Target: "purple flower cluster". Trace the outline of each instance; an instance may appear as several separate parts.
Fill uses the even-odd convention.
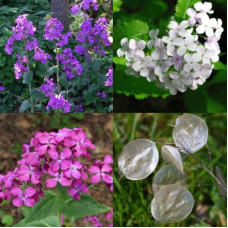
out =
[[[81,25],[81,29],[78,33],[76,37],[77,40],[83,44],[88,43],[90,44],[95,52],[102,55],[103,56],[105,56],[105,52],[103,49],[103,45],[108,46],[110,46],[110,42],[108,38],[108,34],[107,29],[108,24],[106,19],[105,17],[101,17],[95,21],[94,25],[92,24],[91,19],[87,19],[83,21]],[[86,48],[81,45],[77,45],[74,51],[80,55],[85,55],[88,53],[87,52]]]
[[[20,79],[20,77],[22,77],[24,72],[27,72],[29,70],[27,66],[26,68],[26,64],[28,63],[28,60],[26,56],[22,56],[22,59],[18,53],[17,55],[17,60],[15,64],[14,65],[14,71],[16,79]]]
[[[48,20],[46,24],[45,29],[44,38],[47,40],[51,41],[56,40],[60,40],[62,33],[62,32],[64,28],[62,24],[58,19],[54,18],[52,18]]]
[[[103,90],[102,92],[97,92],[97,94],[95,95],[99,96],[104,99],[106,98],[106,94]]]
[[[68,80],[72,80],[70,79],[74,78],[75,74],[77,75],[81,75],[82,71],[83,73],[83,68],[79,62],[74,56],[70,48],[67,48],[62,50],[62,54],[58,54],[57,57],[61,64],[62,62],[63,66],[63,69],[65,72],[68,79]]]
[[[75,111],[75,113],[79,113],[84,111],[83,108],[83,106],[81,105],[77,105]]]
[[[52,59],[50,55],[51,54],[46,53],[41,49],[40,48],[36,48],[34,52],[34,56],[33,59],[35,59],[39,61],[43,64],[44,64],[46,63],[48,59]]]
[[[105,75],[108,77],[104,84],[106,86],[112,87],[113,85],[113,67],[109,67],[108,73]]]
[[[52,77],[50,80],[48,79],[45,80],[45,84],[43,84],[40,88],[41,92],[47,97],[49,97],[53,95],[54,94],[54,90],[56,89],[55,83],[54,85],[53,80]]]
[[[68,33],[62,35],[58,43],[57,42],[57,46],[62,47],[65,45],[67,45],[69,41],[69,37],[70,39],[73,35],[72,32],[68,31],[70,32],[66,32]]]
[[[59,110],[64,110],[65,113],[69,113],[70,111],[70,105],[69,101],[64,98],[61,94],[57,95],[59,94],[55,94],[51,95],[47,106],[46,109],[47,110],[49,110],[51,108],[55,110],[61,109]]]
[[[112,163],[113,165],[113,160],[112,156],[108,155],[106,155],[104,160],[103,162],[99,160],[95,160],[92,166],[89,167],[88,171],[93,175],[90,179],[91,183],[97,183],[101,181],[102,180],[106,183],[107,187],[109,187],[112,192],[113,190],[113,178],[112,176],[113,172]]]
[[[74,15],[79,14],[82,9],[86,11],[89,10],[90,10],[91,6],[93,10],[96,11],[98,10],[98,7],[97,0],[84,0],[80,3],[76,3],[72,6],[71,11],[72,15]]]
[[[12,204],[15,206],[20,207],[24,204],[29,207],[33,207],[36,202],[39,202],[40,197],[44,197],[43,191],[44,187],[53,188],[59,183],[63,186],[69,186],[68,193],[76,200],[80,200],[80,193],[88,193],[88,186],[84,181],[88,179],[87,171],[87,165],[82,164],[79,159],[85,156],[89,162],[91,154],[90,149],[95,149],[95,146],[80,127],[72,129],[62,128],[57,133],[53,132],[37,132],[31,140],[29,145],[25,144],[23,146],[23,152],[22,159],[18,161],[18,167],[4,175],[0,175],[0,203],[3,200],[12,200]],[[95,176],[91,178],[91,182],[97,182],[103,179],[109,187],[112,181],[112,177],[108,174],[112,174],[112,167],[109,165],[112,164],[112,156],[106,156],[104,162],[96,161],[94,163],[89,169]],[[46,178],[45,186],[42,180]]]

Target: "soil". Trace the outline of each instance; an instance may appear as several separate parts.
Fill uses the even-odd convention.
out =
[[[4,174],[11,170],[13,170],[17,164],[17,161],[20,157],[21,151],[22,153],[21,145],[25,143],[29,143],[30,139],[34,136],[35,132],[40,131],[57,131],[59,126],[50,126],[50,115],[54,118],[53,114],[48,115],[38,114],[1,114],[0,117],[0,173]],[[107,154],[112,154],[112,114],[84,114],[84,118],[80,120],[77,120],[77,125],[81,127],[96,146],[96,148],[92,155],[92,160],[101,159]],[[96,189],[90,189],[90,193],[97,201],[106,205],[112,208],[112,194],[103,182],[96,185]],[[16,223],[22,218],[21,209],[17,208],[10,204],[0,205],[0,209],[4,210],[4,214],[11,214],[14,219],[14,223]],[[81,219],[75,221],[75,226],[91,226],[93,225]],[[105,214],[98,215],[100,221],[104,226],[108,226],[108,222],[105,217]],[[72,123],[72,125],[75,124],[74,114],[68,114],[67,117]],[[59,115],[60,119],[61,115]]]

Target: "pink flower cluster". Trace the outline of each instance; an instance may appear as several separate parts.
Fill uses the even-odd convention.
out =
[[[104,84],[106,86],[112,87],[113,85],[113,67],[109,67],[108,73],[106,74],[107,78],[107,79]]]
[[[97,0],[82,0],[82,2],[78,3],[76,3],[72,6],[71,11],[72,14],[75,15],[80,13],[82,9],[86,11],[91,9],[89,8],[92,8],[95,12],[96,10],[97,12],[98,8]]]
[[[87,166],[79,161],[83,157],[90,161],[91,152],[88,149],[95,149],[95,146],[80,127],[71,129],[63,128],[56,133],[54,132],[37,132],[31,140],[29,145],[25,144],[23,146],[23,152],[22,159],[18,161],[18,167],[4,175],[0,175],[0,203],[3,199],[8,200],[12,200],[12,205],[19,207],[24,204],[29,207],[31,207],[40,200],[40,197],[44,197],[43,188],[54,188],[58,183],[63,186],[69,186],[68,193],[76,200],[80,200],[80,193],[84,193],[88,192],[88,186],[84,182],[88,179]],[[106,156],[104,162],[97,161],[88,169],[97,176],[90,179],[92,183],[100,181],[101,177],[105,182],[111,189],[111,176],[112,168],[108,168],[106,164],[111,164],[112,158],[111,156]],[[46,178],[45,185],[44,184],[44,178]],[[98,174],[100,173],[100,179],[99,179]]]

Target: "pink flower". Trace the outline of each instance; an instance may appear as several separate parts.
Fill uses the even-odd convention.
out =
[[[21,189],[22,188],[17,187],[13,187],[11,191],[11,194],[15,197],[12,202],[14,206],[19,207],[20,207],[24,204],[29,207],[33,207],[35,204],[35,200],[33,196],[36,194],[36,189],[33,187],[28,187],[24,192],[24,194]]]
[[[39,152],[29,152],[22,155],[25,159],[26,161],[26,162],[32,166],[36,166],[34,167],[40,166],[40,161],[41,163],[40,158],[40,157],[38,153]]]
[[[104,161],[105,164],[113,164],[113,159],[111,155],[106,155]]]
[[[52,188],[56,187],[56,186],[58,182],[63,186],[70,186],[72,184],[72,180],[68,178],[64,175],[64,173],[59,174],[58,172],[54,172],[49,169],[49,172],[48,172],[51,176],[55,177],[47,180],[46,181],[46,185],[48,188]]]
[[[74,180],[72,184],[72,187],[68,189],[69,196],[70,195],[72,196],[74,200],[80,200],[81,198],[80,193],[86,193],[88,192],[88,188],[86,184],[83,184],[81,180]]]
[[[61,168],[62,170],[66,170],[69,169],[71,163],[69,159],[70,158],[72,153],[70,149],[66,148],[64,148],[60,154],[54,149],[49,150],[49,154],[53,161],[51,161],[50,166],[50,167],[54,172],[59,170]]]
[[[108,183],[112,182],[112,176],[106,174],[106,173],[111,171],[112,169],[112,168],[105,164],[99,166],[94,165],[90,166],[88,170],[90,173],[95,174],[95,175],[91,177],[91,183],[97,183],[101,181],[99,180],[103,179],[104,182]]]
[[[67,176],[65,177],[74,177],[75,179],[79,179],[81,176],[80,169],[81,171],[82,166],[80,162],[76,160],[76,162],[75,160],[72,164],[71,162],[69,169],[63,173]]]
[[[23,181],[24,182],[30,181],[30,179],[32,184],[36,184],[40,183],[40,178],[42,174],[40,170],[34,167],[26,165],[21,165],[21,166],[18,172],[19,176],[18,175],[19,180]]]

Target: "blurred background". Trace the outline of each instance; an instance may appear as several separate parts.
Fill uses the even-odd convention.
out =
[[[108,154],[112,154],[112,114],[34,114],[0,114],[0,174],[4,174],[9,171],[13,170],[16,166],[17,160],[21,158],[22,150],[22,144],[27,144],[37,131],[55,131],[55,132],[64,127],[69,128],[79,127],[83,129],[92,143],[96,145],[96,149],[92,153],[91,160],[102,159]],[[4,201],[0,206],[0,226],[12,226],[24,217],[21,208],[17,208],[8,201]],[[110,207],[112,207],[112,199],[113,199],[111,191],[106,187],[104,183],[98,183],[95,188],[90,188],[90,193],[97,201]],[[80,219],[76,221],[65,218],[63,226],[73,227],[82,226],[91,226],[91,223]],[[104,214],[98,214],[99,221],[107,227],[109,223]]]
[[[195,201],[193,210],[189,216],[181,222],[170,224],[161,224],[154,220],[151,214],[151,202],[153,198],[152,187],[152,180],[157,171],[166,164],[161,157],[160,150],[162,145],[157,145],[159,151],[160,159],[158,165],[153,173],[145,179],[138,181],[133,181],[123,178],[119,180],[121,175],[117,165],[117,158],[124,146],[129,142],[138,138],[146,138],[156,142],[169,143],[173,143],[172,136],[172,127],[167,124],[174,125],[177,117],[181,115],[180,113],[172,114],[161,114],[114,114],[113,131],[114,176],[114,226],[119,227],[123,226],[160,227],[224,227],[227,223],[226,203],[219,195],[216,183],[206,171],[198,168],[200,165],[195,162],[190,156],[184,162],[184,170],[187,176],[187,185],[191,185],[188,189],[192,194]],[[208,143],[212,156],[213,170],[218,165],[221,169],[226,180],[227,174],[227,121],[226,114],[196,114],[206,122],[209,130]],[[207,149],[204,147],[193,155],[197,157],[208,167],[210,167],[210,161]],[[203,186],[191,186],[199,184]]]
[[[214,13],[211,17],[221,18],[225,29],[219,42],[221,49],[220,61],[223,63],[220,70],[214,70],[210,78],[201,86],[195,91],[188,89],[184,94],[179,92],[175,96],[168,94],[170,92],[156,87],[155,82],[149,83],[144,77],[136,78],[125,74],[124,70],[126,69],[125,63],[122,58],[118,58],[116,54],[118,48],[120,48],[120,40],[125,37],[130,38],[149,40],[149,31],[152,29],[160,29],[159,35],[162,36],[164,35],[171,17],[175,12],[176,0],[114,0],[113,17],[114,15],[114,46],[113,44],[114,57],[114,112],[150,112],[154,113],[158,112],[197,112],[208,113],[226,112],[227,86],[227,33],[226,29],[227,25],[227,0],[206,0],[212,2]]]

